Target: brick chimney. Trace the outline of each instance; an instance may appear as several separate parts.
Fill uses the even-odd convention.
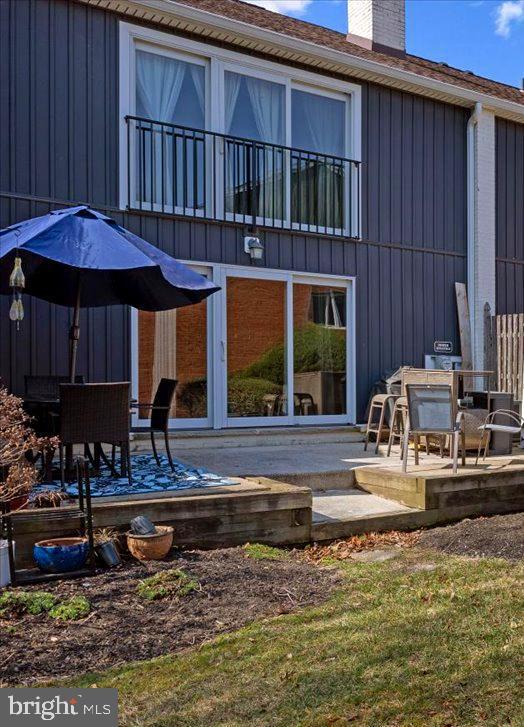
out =
[[[348,40],[365,48],[400,56],[405,55],[405,0],[348,0]]]

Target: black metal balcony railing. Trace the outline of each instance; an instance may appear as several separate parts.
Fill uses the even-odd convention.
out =
[[[360,162],[354,160],[165,123],[134,116],[126,116],[128,177],[127,184],[128,208],[228,221],[238,221],[250,226],[266,226],[340,236],[359,237]]]

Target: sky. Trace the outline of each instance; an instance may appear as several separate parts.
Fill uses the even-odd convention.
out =
[[[524,0],[406,0],[406,40],[407,52],[440,62],[515,86],[521,86],[524,75]],[[283,13],[347,33],[347,0],[246,0],[271,10]]]

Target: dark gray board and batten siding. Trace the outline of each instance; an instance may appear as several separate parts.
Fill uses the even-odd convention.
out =
[[[498,314],[524,312],[524,125],[498,118],[496,122],[496,257],[497,293],[496,308]]]
[[[264,267],[356,276],[356,337],[358,413],[361,418],[371,384],[385,371],[403,364],[421,365],[436,338],[458,341],[453,282],[466,280],[466,136],[467,110],[371,84],[362,83],[362,242],[264,230]],[[60,206],[60,200],[87,202],[101,209],[117,207],[118,195],[118,16],[104,10],[61,0],[0,1],[0,193],[0,223],[0,228]],[[27,316],[18,334],[8,320],[8,299],[1,301],[0,340],[0,376],[16,391],[22,391],[24,373],[62,372],[66,367],[68,311],[26,297]],[[123,212],[111,213],[120,223],[181,259],[238,264],[247,262],[242,249],[242,228],[232,225]],[[130,377],[129,311],[121,307],[83,311],[80,368],[92,380],[116,380]],[[30,201],[30,195],[57,201],[52,203]]]

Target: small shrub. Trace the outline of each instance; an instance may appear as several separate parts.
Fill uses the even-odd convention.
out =
[[[147,600],[154,600],[184,596],[198,589],[199,585],[198,581],[179,569],[170,569],[172,570],[162,571],[139,582],[137,589],[138,595]]]
[[[207,416],[207,378],[199,378],[180,385],[177,395],[177,401],[185,408],[191,418],[201,418]]]
[[[57,604],[49,611],[49,615],[55,619],[65,621],[71,621],[78,620],[87,616],[90,612],[91,606],[88,600],[83,596],[74,596],[67,600]]]
[[[281,386],[265,379],[253,378],[248,377],[244,378],[239,375],[233,375],[228,382],[228,411],[233,416],[262,416],[264,413],[264,397],[269,394],[278,394],[282,392]]]
[[[0,595],[0,617],[4,618],[19,617],[25,614],[38,615],[45,612],[49,612],[55,605],[57,600],[53,594],[43,591],[7,591]]]
[[[275,560],[279,559],[280,560],[289,558],[289,553],[286,551],[279,548],[257,543],[247,543],[242,547],[245,553],[249,558],[264,560],[264,559]]]

